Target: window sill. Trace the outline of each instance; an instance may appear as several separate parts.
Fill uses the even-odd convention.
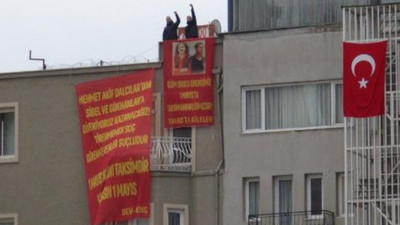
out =
[[[249,130],[242,131],[242,134],[250,134],[269,133],[276,133],[283,132],[302,131],[310,131],[315,130],[334,129],[342,129],[344,128],[344,124],[334,124],[336,125],[326,126],[313,127],[295,128],[276,129],[270,130],[263,130],[259,129]]]
[[[14,155],[12,156],[0,156],[0,164],[14,163],[18,163],[18,157]]]

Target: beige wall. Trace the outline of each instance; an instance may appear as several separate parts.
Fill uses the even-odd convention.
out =
[[[331,211],[336,212],[336,172],[344,172],[343,128],[324,129],[246,134],[242,133],[241,120],[241,87],[253,85],[265,85],[332,80],[341,79],[341,42],[342,32],[338,26],[327,26],[317,28],[313,27],[293,29],[274,30],[261,32],[230,34],[226,35],[224,41],[224,136],[225,148],[224,199],[223,219],[225,225],[236,224],[246,224],[244,219],[243,186],[243,177],[260,177],[260,213],[273,213],[273,176],[291,175],[293,184],[293,211],[306,211],[305,194],[305,175],[313,173],[323,173],[323,208]]]
[[[7,213],[18,213],[19,224],[70,225],[89,224],[89,216],[85,182],[76,98],[74,86],[80,83],[128,73],[140,69],[155,67],[154,92],[159,92],[163,97],[163,76],[162,63],[149,63],[132,65],[26,72],[0,74],[0,103],[18,102],[19,106],[19,163],[5,164],[0,164],[0,214]],[[155,224],[162,224],[163,204],[187,204],[190,212],[191,225],[202,224],[205,215],[209,215],[207,221],[213,221],[215,216],[215,185],[213,172],[222,158],[221,151],[219,119],[215,114],[216,121],[213,127],[196,129],[195,154],[196,167],[193,173],[152,172],[152,189],[151,196],[155,211]],[[222,44],[219,40],[216,47],[215,65],[222,68]]]

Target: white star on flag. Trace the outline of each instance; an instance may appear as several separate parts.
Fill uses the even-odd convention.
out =
[[[360,89],[363,88],[367,88],[368,79],[367,81],[366,79],[365,81],[364,76],[361,81],[358,81],[358,82],[360,85]]]

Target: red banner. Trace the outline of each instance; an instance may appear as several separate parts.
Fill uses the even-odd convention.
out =
[[[384,94],[386,49],[387,41],[382,42],[368,43],[343,43],[343,102],[344,116],[349,117],[367,117],[381,115],[384,113]]]
[[[79,84],[76,88],[82,139],[84,161],[87,183],[87,188],[90,211],[91,225],[114,221],[121,221],[139,218],[149,218],[150,208],[150,182],[149,161],[151,126],[151,111],[154,69],[150,69],[112,78]]]
[[[214,38],[204,38],[187,41],[164,41],[163,45],[164,59],[164,118],[166,128],[172,128],[198,126],[206,126],[213,125],[213,105],[214,100],[213,95],[213,79],[212,72],[214,57]]]

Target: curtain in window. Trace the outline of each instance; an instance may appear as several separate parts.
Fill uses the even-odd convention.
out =
[[[5,152],[4,150],[5,155],[14,155],[14,138],[15,130],[14,123],[15,125],[14,117],[14,113],[10,112],[12,113],[5,113],[4,118],[4,142]]]
[[[331,87],[329,83],[327,84],[321,84],[301,85],[281,87],[269,88],[265,88],[265,97],[266,101],[265,108],[265,125],[266,129],[298,128],[303,127],[323,126],[331,124]]]
[[[280,180],[279,183],[279,213],[283,213],[292,212],[292,181],[290,180]],[[291,223],[291,216],[289,215],[281,215],[279,219],[279,224],[282,225],[290,225]]]
[[[249,182],[249,215],[252,215],[259,214],[259,197],[260,199],[259,192],[259,182],[257,181],[252,181],[254,182]]]
[[[180,213],[173,212],[169,212],[168,215],[168,225],[181,225],[180,222]]]
[[[261,90],[253,90],[249,91],[246,91],[246,129],[257,129],[261,128]]]
[[[336,110],[335,117],[336,117],[335,120],[336,123],[343,123],[344,119],[343,112],[343,93],[342,89],[343,85],[341,84],[336,84],[335,87],[335,101],[336,99],[335,106],[335,112]]]

